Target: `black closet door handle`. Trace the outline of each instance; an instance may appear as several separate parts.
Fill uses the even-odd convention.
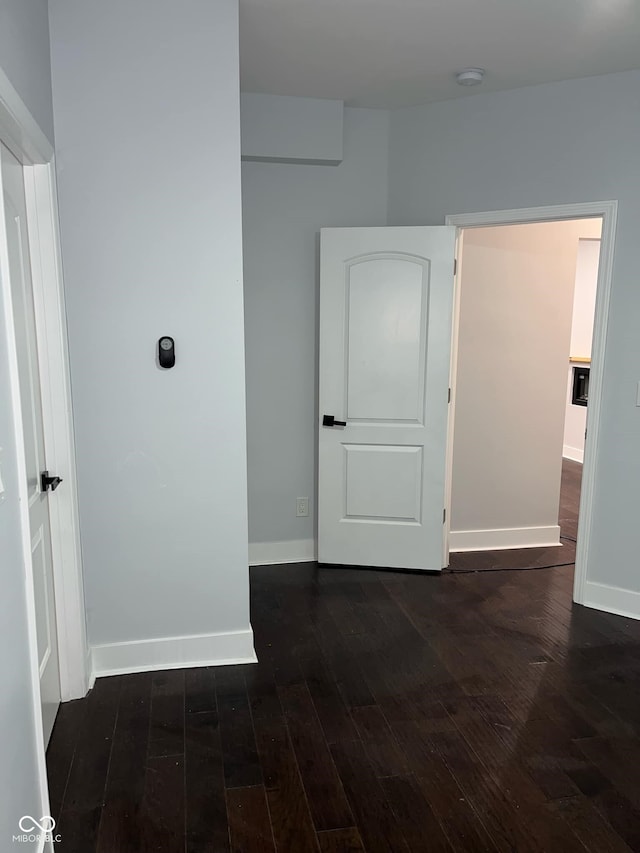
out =
[[[337,426],[347,426],[346,421],[336,420],[334,415],[330,415],[324,414],[323,419],[322,425],[330,427]]]
[[[50,489],[54,492],[58,486],[62,483],[62,478],[55,476],[50,476],[48,471],[44,470],[41,474],[41,489],[44,493]]]

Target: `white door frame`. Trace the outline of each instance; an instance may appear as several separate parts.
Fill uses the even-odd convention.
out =
[[[6,76],[0,68],[0,139],[23,164],[34,296],[38,358],[42,389],[42,403],[46,460],[49,468],[64,479],[64,485],[50,502],[51,537],[62,701],[83,697],[89,686],[89,670],[78,516],[74,438],[66,322],[58,225],[54,149]],[[35,604],[32,596],[28,596],[28,619],[32,626],[31,653],[34,669],[34,696],[36,720],[41,720],[35,628]],[[19,403],[17,361],[12,357],[11,371],[18,447],[22,447],[22,420]],[[6,263],[7,251],[4,227],[0,236],[0,257],[5,261],[1,285],[5,292],[9,286]],[[25,513],[27,502],[21,495],[23,537],[29,544],[29,520]],[[24,565],[27,589],[32,589],[30,550],[27,546]],[[13,322],[9,317],[9,345],[12,349]],[[4,292],[5,304],[11,304]]]
[[[609,314],[617,216],[617,200],[517,209],[446,215],[445,224],[458,226],[457,257],[459,262],[462,228],[482,227],[598,217],[602,217],[602,233],[595,308],[591,366],[589,386],[588,427],[586,436],[579,515],[580,522],[577,536],[574,579],[573,600],[580,604],[584,603],[597,470],[608,320]],[[445,526],[445,556],[448,563],[451,505],[451,490],[455,404],[455,372],[457,356],[460,286],[459,275],[455,281],[451,376],[452,398],[450,407],[447,452],[447,522]]]

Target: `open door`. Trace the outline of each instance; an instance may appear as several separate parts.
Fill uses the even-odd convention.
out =
[[[443,569],[444,508],[455,245],[454,226],[378,228],[328,228],[321,231],[319,427],[318,560],[324,563],[431,570]]]
[[[61,698],[49,505],[49,497],[60,481],[46,471],[43,418],[29,249],[23,167],[5,145],[0,143],[0,169],[5,218],[12,303],[16,336],[28,493],[28,506],[35,605],[36,629],[44,743],[48,744]]]

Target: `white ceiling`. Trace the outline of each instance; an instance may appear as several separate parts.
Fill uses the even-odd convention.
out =
[[[640,68],[640,0],[240,0],[241,85],[244,91],[313,97],[344,99],[349,105],[391,108],[443,100],[484,91],[495,91],[559,80]],[[487,69],[485,83],[472,89],[455,84],[454,72],[470,65]]]

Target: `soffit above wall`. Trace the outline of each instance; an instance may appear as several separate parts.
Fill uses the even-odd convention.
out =
[[[242,159],[246,161],[333,165],[337,165],[343,160],[343,102],[339,100],[313,99],[250,93],[242,93],[241,98],[241,123]]]

